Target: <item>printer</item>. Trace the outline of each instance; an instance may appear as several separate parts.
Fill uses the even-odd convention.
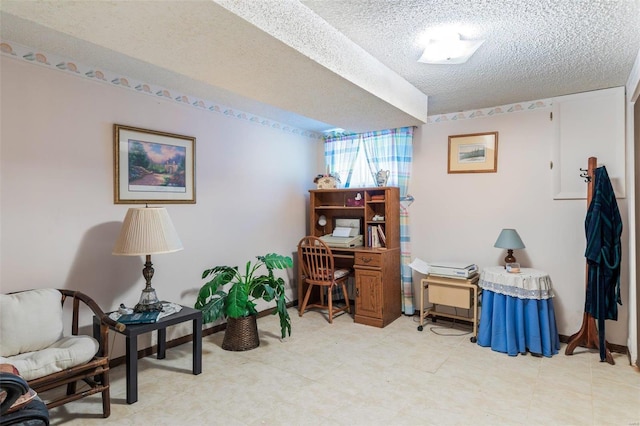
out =
[[[336,225],[332,233],[320,237],[320,239],[330,247],[335,248],[350,248],[363,246],[363,235],[359,234],[360,230],[360,219],[351,219],[344,218],[340,219],[336,219],[335,224]]]
[[[464,263],[444,262],[435,262],[428,265],[429,274],[449,278],[454,278],[467,279],[478,273],[478,269],[477,265]]]

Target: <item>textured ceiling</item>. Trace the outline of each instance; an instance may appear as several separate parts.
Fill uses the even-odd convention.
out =
[[[332,0],[304,0],[304,4],[368,52],[429,96],[429,115],[475,109],[624,85],[640,48],[640,0],[493,0],[489,1],[427,0],[378,1],[374,0],[343,1]],[[459,65],[429,65],[416,62],[423,52],[416,40],[427,29],[446,25],[460,26],[463,39],[486,39],[484,43],[467,63]]]
[[[59,1],[41,2],[0,0],[1,38],[207,99],[308,130],[321,131],[337,126],[356,132],[424,123],[428,115],[481,108],[624,85],[640,47],[640,1],[562,0],[422,1],[310,0],[120,1]],[[487,39],[470,60],[463,65],[429,65],[416,62],[422,52],[416,41],[426,29],[447,24],[462,25],[462,37]]]

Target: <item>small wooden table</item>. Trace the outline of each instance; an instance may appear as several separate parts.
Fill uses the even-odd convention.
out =
[[[110,328],[126,337],[126,400],[128,404],[135,403],[138,399],[138,379],[137,374],[138,370],[137,359],[138,361],[137,338],[140,335],[157,330],[157,359],[164,359],[166,350],[166,327],[188,321],[193,321],[193,347],[192,351],[193,365],[192,369],[194,376],[202,373],[202,311],[184,306],[183,305],[180,312],[175,313],[161,319],[155,323],[145,324],[127,325],[124,331],[119,331],[111,327]],[[99,319],[94,316],[93,325],[94,337],[99,334]]]
[[[421,280],[420,297],[420,324],[417,331],[423,331],[424,319],[430,315],[433,317],[433,322],[437,316],[463,320],[471,320],[473,323],[473,334],[470,339],[474,344],[477,340],[478,320],[478,286],[479,274],[475,275],[467,279],[449,278],[431,275]],[[467,309],[473,308],[473,318],[470,318],[436,311],[436,305],[452,306]],[[429,302],[433,304],[432,308],[426,311],[424,309],[424,290],[429,288]]]

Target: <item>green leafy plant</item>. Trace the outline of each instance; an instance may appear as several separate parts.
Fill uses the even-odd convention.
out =
[[[269,302],[275,300],[277,305],[274,313],[279,315],[282,339],[291,334],[291,320],[287,311],[285,295],[285,283],[282,277],[275,278],[273,270],[291,268],[293,264],[291,257],[270,253],[263,256],[256,256],[257,260],[254,264],[248,260],[243,274],[238,267],[218,266],[205,270],[202,274],[202,279],[209,279],[200,289],[195,308],[202,310],[204,323],[212,322],[220,318],[239,318],[257,314],[255,301],[261,299]],[[259,272],[262,267],[266,268],[267,273],[265,274]],[[230,288],[226,292],[224,286],[231,283]]]

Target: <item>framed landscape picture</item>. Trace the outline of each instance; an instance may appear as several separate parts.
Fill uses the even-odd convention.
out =
[[[195,137],[184,136],[163,132],[143,129],[114,124],[114,204],[177,203],[195,203]]]
[[[498,132],[481,133],[449,136],[448,159],[448,173],[488,173],[497,172]]]

